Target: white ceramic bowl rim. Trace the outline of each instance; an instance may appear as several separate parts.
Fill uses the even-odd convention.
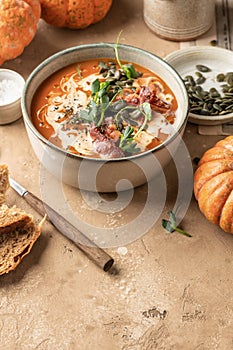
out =
[[[17,102],[22,98],[24,86],[25,86],[25,81],[23,77],[19,73],[15,71],[10,69],[0,68],[0,76],[2,72],[3,73],[6,73],[6,75],[11,76],[12,79],[11,80],[17,81],[19,84],[20,89],[21,87],[21,92],[20,96],[16,99],[11,101],[12,102],[4,103],[0,103],[0,107],[9,107]]]
[[[94,43],[88,44],[80,45],[68,48],[58,52],[49,57],[40,63],[32,72],[27,79],[24,88],[21,100],[21,105],[23,116],[24,121],[26,124],[37,138],[50,147],[64,154],[69,157],[74,158],[86,159],[91,161],[104,162],[108,161],[109,162],[124,161],[133,159],[143,157],[147,154],[151,153],[165,147],[174,140],[183,128],[186,123],[188,116],[189,105],[187,92],[183,81],[178,72],[167,62],[158,56],[148,51],[130,45],[122,44],[118,44],[118,50],[124,49],[130,51],[136,52],[140,55],[146,55],[151,58],[161,62],[166,68],[177,80],[182,91],[184,97],[184,101],[186,105],[186,114],[181,123],[178,129],[166,140],[161,144],[150,150],[134,155],[121,158],[107,159],[96,158],[92,158],[85,156],[81,156],[77,154],[73,154],[57,146],[52,143],[47,139],[40,134],[33,124],[28,114],[26,101],[27,97],[27,93],[34,78],[44,67],[55,59],[63,55],[66,55],[72,52],[76,52],[85,49],[93,48],[93,57],[96,49],[101,48],[110,48],[114,49],[116,43]],[[55,71],[51,73],[52,75]],[[77,61],[78,63],[78,56]]]
[[[195,57],[199,63],[202,59],[203,55],[212,61],[214,59],[219,66],[226,64],[226,58],[228,63],[233,60],[233,52],[224,48],[212,46],[202,46],[192,46],[181,49],[174,51],[169,54],[164,58],[177,72],[182,78],[182,71],[185,67],[185,63],[190,64]],[[209,125],[216,124],[222,124],[229,121],[233,119],[233,113],[229,113],[224,115],[218,115],[214,116],[208,115],[202,115],[196,114],[189,112],[189,119],[193,122],[199,124],[203,124],[202,122],[208,126],[207,122],[209,122]],[[180,70],[177,66],[182,68]],[[219,73],[222,71],[220,69]]]

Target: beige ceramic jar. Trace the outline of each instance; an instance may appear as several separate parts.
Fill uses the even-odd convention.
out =
[[[209,30],[213,23],[215,11],[215,0],[144,0],[144,20],[148,27],[159,36],[163,38],[175,41],[185,41],[194,39]]]

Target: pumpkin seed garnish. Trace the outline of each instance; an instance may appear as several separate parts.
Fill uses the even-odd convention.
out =
[[[190,111],[195,114],[215,116],[213,115],[224,115],[233,112],[233,72],[222,73],[218,73],[215,77],[216,82],[225,84],[220,84],[219,90],[214,87],[211,88],[206,92],[201,85],[207,80],[204,74],[210,72],[211,68],[201,64],[197,64],[196,67],[197,71],[195,72],[196,78],[192,75],[188,75],[183,79],[187,90],[190,104]]]
[[[213,40],[211,40],[210,43],[211,46],[217,46],[218,44],[217,40],[215,39]]]
[[[198,64],[200,65],[196,65],[197,70],[199,70],[201,72],[209,72],[212,70],[210,68],[204,65]]]
[[[199,77],[196,81],[197,84],[203,84],[206,80],[207,79],[203,76]]]
[[[217,82],[223,82],[225,78],[225,75],[223,73],[219,73],[216,77]]]

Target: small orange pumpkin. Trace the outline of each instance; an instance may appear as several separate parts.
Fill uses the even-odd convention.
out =
[[[0,3],[0,65],[7,60],[13,59],[20,55],[23,51],[26,46],[31,42],[35,35],[37,30],[37,25],[40,18],[41,10],[40,4],[39,0],[1,0]]]
[[[230,136],[216,143],[213,147],[206,151],[200,160],[197,168],[194,174],[194,195],[198,202],[199,207],[201,211],[209,221],[217,225],[226,232],[233,233],[233,136]]]
[[[109,10],[112,4],[112,0],[40,0],[42,10],[41,17],[43,19],[49,24],[59,27],[67,27],[73,29],[79,29],[84,28],[101,20],[105,17]]]

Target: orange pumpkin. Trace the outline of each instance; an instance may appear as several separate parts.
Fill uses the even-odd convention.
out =
[[[112,4],[112,0],[48,0],[40,0],[42,10],[41,17],[48,23],[55,26],[62,27],[66,27],[74,29],[79,29],[84,28],[101,20],[105,17],[109,10]]]
[[[20,55],[23,51],[26,46],[31,42],[35,35],[37,30],[37,25],[40,18],[41,11],[40,2],[39,0],[1,0],[0,3],[0,65],[7,60],[13,59]]]
[[[209,221],[221,227],[225,232],[233,233],[233,136],[230,136],[216,143],[213,147],[206,151],[200,160],[194,175],[194,195],[198,202],[199,207],[201,211]]]

